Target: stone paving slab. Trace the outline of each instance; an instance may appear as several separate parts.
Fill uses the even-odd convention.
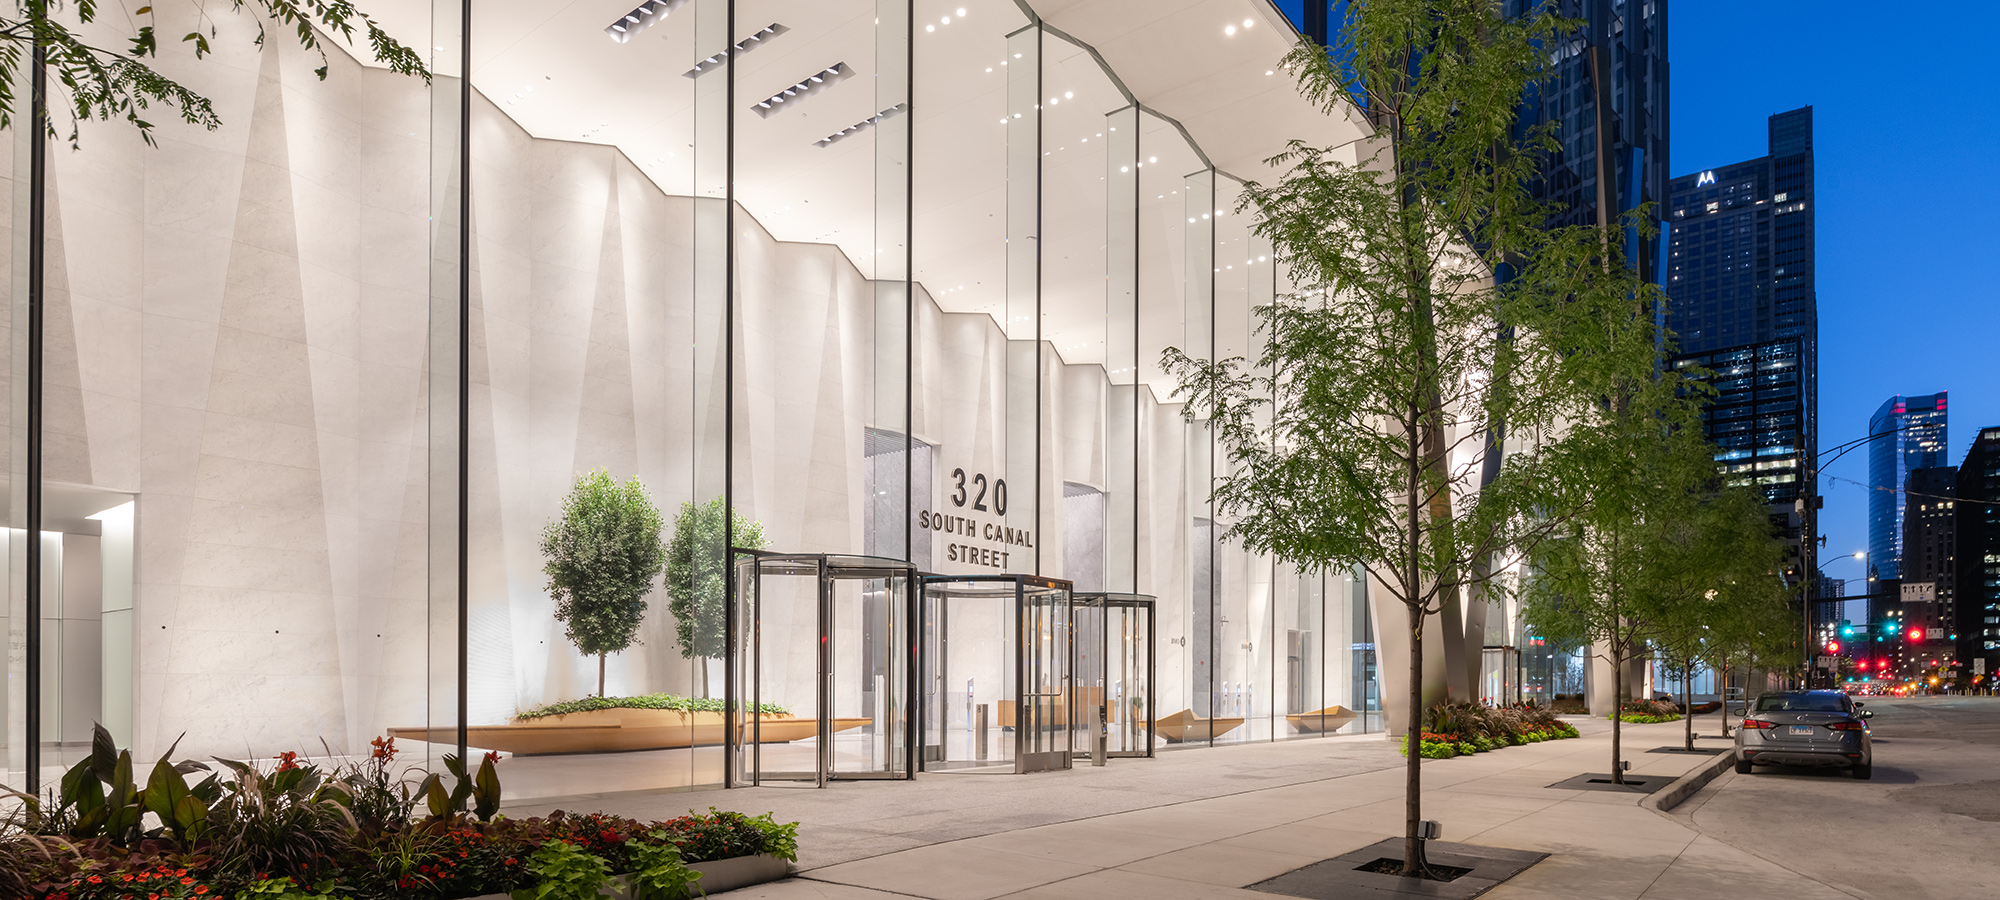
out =
[[[959,900],[1147,897],[1271,900],[1243,887],[1362,848],[1401,832],[1403,771],[1393,743],[1377,738],[1219,748],[1168,754],[1165,760],[1117,760],[1110,766],[1028,776],[926,776],[905,784],[847,784],[821,791],[739,791],[626,797],[611,812],[658,817],[714,805],[801,819],[805,851],[800,876],[725,896],[750,900],[872,900],[891,896]],[[1584,737],[1425,763],[1425,817],[1440,820],[1451,842],[1551,855],[1481,898],[1700,900],[1742,894],[1818,900],[1851,896],[1699,834],[1674,818],[1639,805],[1644,795],[1555,789],[1549,783],[1609,767],[1609,726],[1578,720]],[[1635,775],[1669,782],[1711,760],[1704,754],[1644,754],[1678,737],[1677,723],[1624,728]]]

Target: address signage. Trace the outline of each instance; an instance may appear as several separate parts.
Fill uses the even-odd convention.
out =
[[[1005,570],[1014,548],[1034,548],[1032,530],[1012,527],[997,519],[1005,516],[1007,509],[1007,486],[1004,479],[993,479],[982,473],[968,474],[964,468],[955,468],[951,474],[951,493],[948,499],[953,508],[953,512],[920,510],[917,519],[918,528],[950,537],[945,546],[945,561]]]

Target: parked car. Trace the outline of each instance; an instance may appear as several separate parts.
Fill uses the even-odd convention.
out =
[[[1736,735],[1735,766],[1737,773],[1751,774],[1754,764],[1845,767],[1855,779],[1872,778],[1872,751],[1870,730],[1866,720],[1874,714],[1840,690],[1800,691],[1768,692],[1761,694]]]

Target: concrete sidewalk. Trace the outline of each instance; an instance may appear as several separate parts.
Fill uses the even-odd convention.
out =
[[[805,848],[798,877],[728,895],[737,899],[930,897],[934,900],[1136,897],[1269,899],[1274,896],[1240,889],[1248,885],[1400,834],[1403,813],[1401,761],[1385,738],[1372,737],[1175,752],[1155,761],[1115,761],[1111,767],[1029,776],[925,776],[913,784],[847,784],[842,791],[740,791],[631,796],[593,805],[629,815],[669,815],[710,804],[758,812],[769,806],[815,808],[800,817]],[[1440,819],[1451,842],[1548,852],[1552,856],[1484,896],[1495,898],[1704,898],[1756,894],[1811,900],[1853,896],[1703,836],[1641,803],[1644,795],[1547,788],[1572,776],[1609,768],[1609,724],[1578,720],[1585,737],[1425,763],[1425,817]],[[1623,729],[1633,776],[1672,780],[1713,760],[1707,755],[1647,753],[1650,748],[1680,745],[1681,725],[1675,723]],[[1228,792],[1229,777],[1248,772],[1284,782]],[[897,808],[916,828],[890,834],[882,829]],[[867,839],[833,842],[843,851],[829,856],[824,841],[846,831]],[[1297,778],[1308,767],[1322,770],[1318,778]],[[1146,806],[1110,810],[1150,798]]]

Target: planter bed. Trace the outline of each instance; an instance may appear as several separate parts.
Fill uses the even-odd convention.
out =
[[[779,857],[767,855],[741,857],[690,864],[689,868],[701,874],[698,884],[702,894],[712,895],[781,879],[790,875],[790,863]],[[614,878],[603,888],[603,894],[611,900],[632,900],[627,876],[621,875]],[[494,893],[477,896],[467,900],[512,900],[512,894]]]
[[[21,900],[460,900],[509,897],[513,900],[668,900],[726,891],[785,877],[798,852],[797,823],[715,809],[648,823],[600,813],[501,817],[500,755],[489,752],[475,764],[447,755],[440,774],[397,765],[394,739],[378,738],[366,759],[321,763],[287,752],[271,760],[201,762],[163,758],[149,766],[138,765],[99,728],[89,752],[43,797],[0,819],[0,899]]]

